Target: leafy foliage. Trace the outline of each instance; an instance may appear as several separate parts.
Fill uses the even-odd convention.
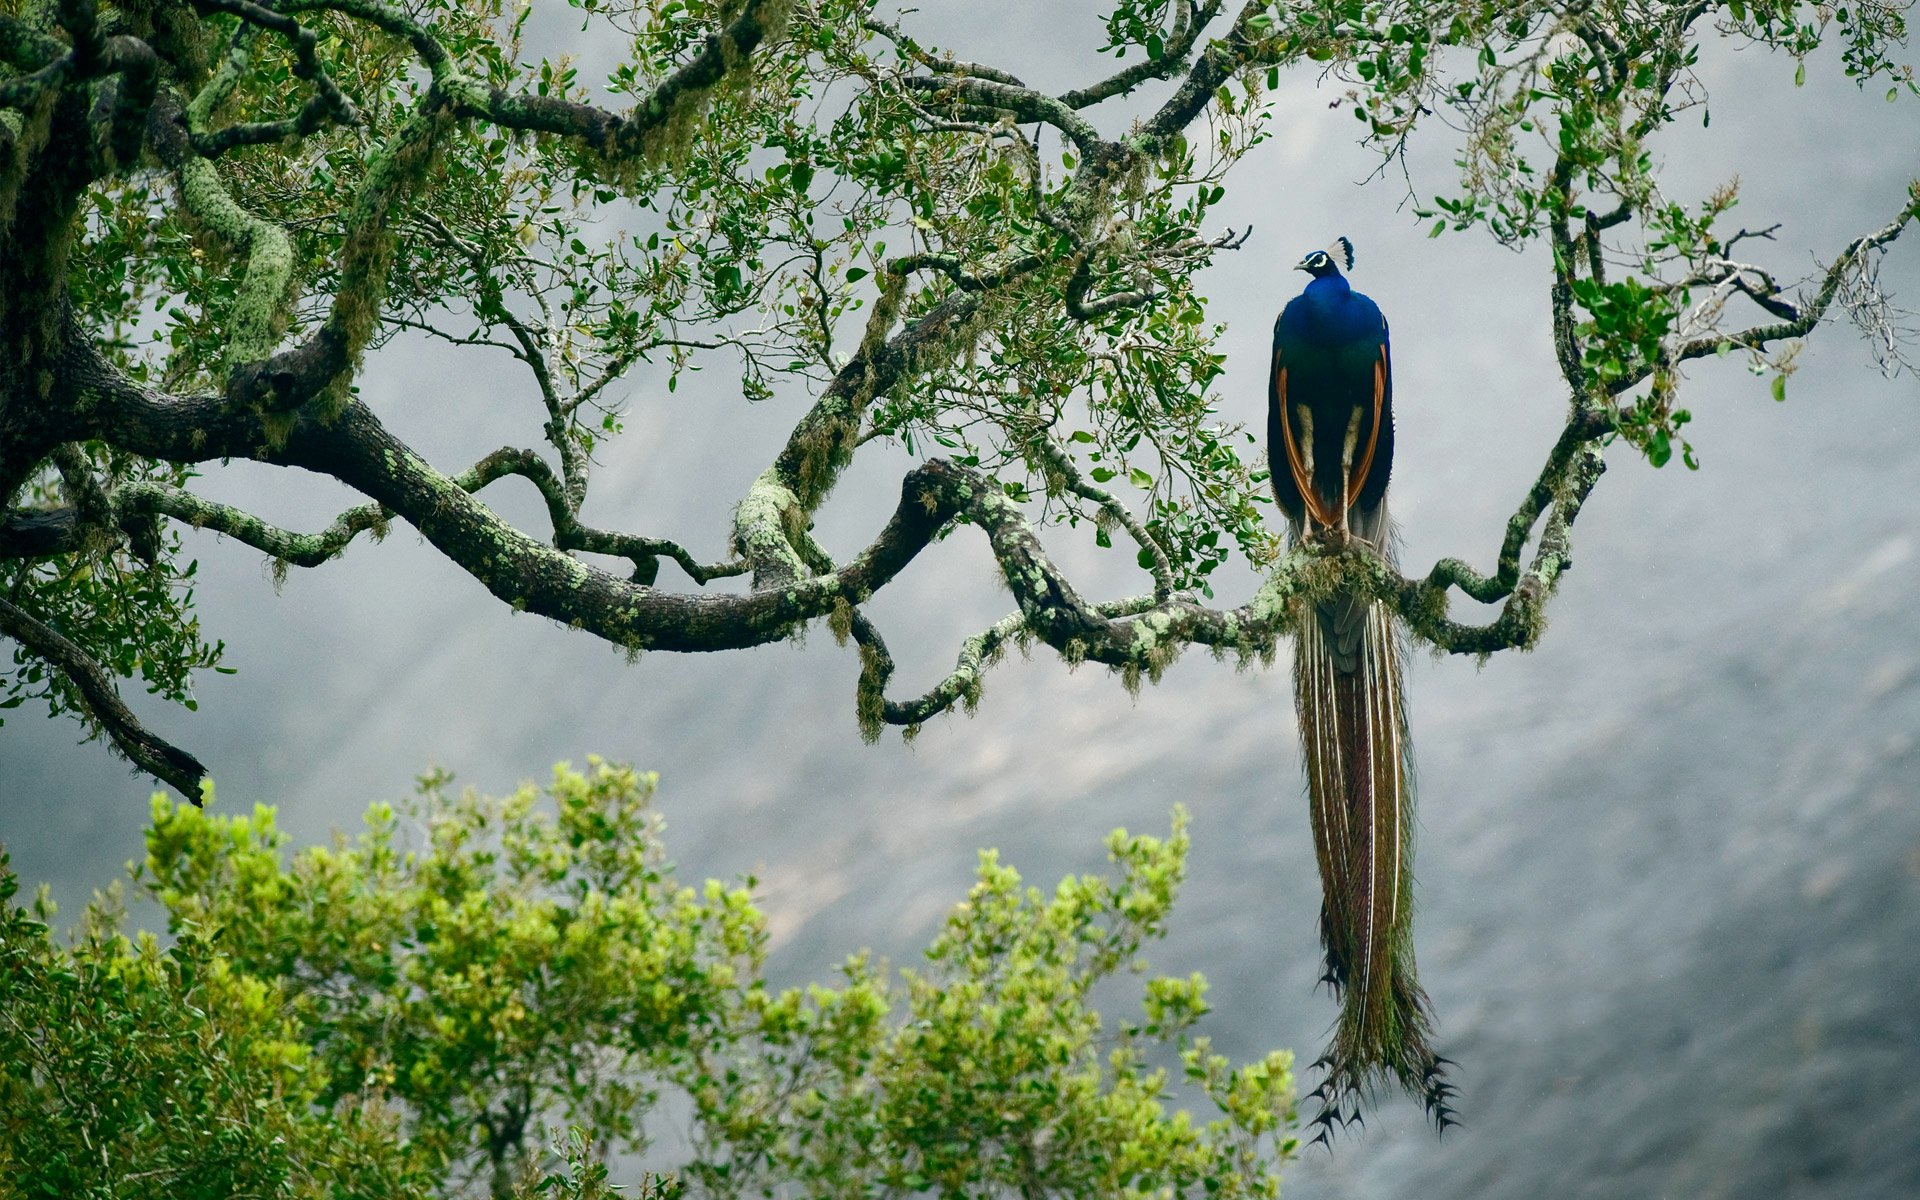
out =
[[[150,933],[130,939],[115,932],[118,914],[114,894],[96,902],[70,950],[49,936],[52,907],[43,897],[27,910],[11,903],[19,884],[0,858],[0,1166],[10,1195],[58,1197],[261,1195],[313,1197],[418,1195],[429,1183],[425,1162],[401,1136],[397,1113],[370,1092],[325,1104],[313,1053],[274,984],[238,971],[205,931],[185,931],[165,950]]]
[[[134,538],[93,537],[78,549],[60,556],[0,560],[0,592],[66,632],[90,657],[117,676],[141,681],[149,693],[196,710],[191,684],[197,670],[232,671],[220,665],[225,643],[204,636],[193,604],[198,561],[183,556],[177,530],[149,520]],[[10,670],[0,670],[0,713],[36,699],[44,702],[49,716],[76,714],[96,737],[93,715],[70,679],[19,643],[9,649]],[[95,442],[75,452],[85,471],[97,469],[109,487],[156,480],[177,485],[192,477],[190,471],[113,451]],[[84,482],[77,497],[67,479],[80,480],[80,471],[66,476],[51,472],[35,482],[30,492],[35,503],[51,507],[70,502],[85,507],[104,503],[95,484]]]
[[[1091,989],[1118,974],[1144,971],[1140,949],[1163,931],[1185,866],[1184,815],[1168,840],[1116,832],[1107,843],[1119,877],[1068,877],[1047,897],[987,852],[976,884],[915,968],[896,976],[864,954],[849,959],[836,985],[774,990],[763,981],[766,927],[745,886],[681,886],[663,855],[650,777],[596,760],[585,773],[557,767],[550,787],[486,799],[430,774],[406,816],[375,804],[360,835],[288,855],[270,808],[224,818],[157,798],[137,887],[165,909],[171,943],[117,934],[117,901],[96,901],[71,949],[52,942],[48,904],[5,910],[0,1155],[28,1194],[121,1195],[140,1181],[158,1194],[363,1195],[502,1193],[606,1195],[608,1151],[644,1149],[666,1095],[686,1096],[694,1156],[673,1179],[645,1183],[660,1195],[1275,1196],[1278,1164],[1293,1152],[1290,1058],[1282,1053],[1236,1068],[1193,1032],[1207,1010],[1202,978],[1147,978],[1139,1017],[1116,1025],[1091,1007]],[[1169,1106],[1182,1091],[1216,1110],[1205,1123]]]

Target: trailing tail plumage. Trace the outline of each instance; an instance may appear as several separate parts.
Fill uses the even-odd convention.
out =
[[[1379,602],[1343,595],[1316,604],[1302,601],[1295,657],[1296,705],[1323,898],[1321,929],[1328,985],[1342,1006],[1331,1042],[1317,1064],[1326,1072],[1314,1095],[1321,1103],[1316,1140],[1326,1142],[1338,1126],[1358,1121],[1360,1100],[1377,1084],[1393,1080],[1421,1099],[1441,1130],[1454,1123],[1443,1060],[1430,1049],[1431,1008],[1417,977],[1412,936],[1413,779],[1401,679],[1401,647],[1389,610]]]
[[[1431,1007],[1417,980],[1412,939],[1413,783],[1400,669],[1401,649],[1394,618],[1386,606],[1357,594],[1297,601],[1296,700],[1323,900],[1321,925],[1327,982],[1342,1006],[1332,1041],[1318,1063],[1326,1073],[1318,1089],[1317,1141],[1328,1142],[1337,1128],[1360,1120],[1360,1103],[1375,1086],[1394,1080],[1423,1102],[1441,1130],[1454,1123],[1444,1063],[1430,1048]],[[1353,267],[1353,246],[1344,237],[1298,264],[1313,278],[1276,321],[1269,385],[1268,440],[1271,483],[1296,541],[1354,539],[1391,558],[1387,492],[1394,454],[1393,393],[1388,327],[1377,305],[1351,288],[1340,269]]]

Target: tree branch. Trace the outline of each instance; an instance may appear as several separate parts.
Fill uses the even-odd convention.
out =
[[[968,103],[1007,113],[1022,123],[1042,123],[1057,129],[1084,152],[1090,152],[1104,143],[1098,131],[1072,108],[1055,98],[1033,89],[975,76],[906,76],[899,81],[905,88],[936,96],[950,96]]]
[[[1188,0],[1172,0],[1174,25],[1159,58],[1148,57],[1090,86],[1063,93],[1059,98],[1062,103],[1075,110],[1091,107],[1111,98],[1127,94],[1148,81],[1168,78],[1185,67],[1186,59],[1198,37],[1219,13],[1224,0],[1207,0],[1203,6]]]
[[[695,56],[672,72],[625,117],[562,97],[519,94],[475,82],[462,74],[453,59],[428,30],[395,7],[375,0],[292,0],[282,11],[331,10],[361,19],[409,41],[434,78],[434,87],[454,103],[459,114],[483,117],[503,128],[575,138],[608,164],[632,163],[654,159],[679,129],[696,114],[711,89],[746,62],[761,42],[777,37],[785,23],[790,0],[747,0],[740,13],[723,29],[707,36]]]
[[[1212,41],[1202,53],[1173,95],[1126,140],[1147,154],[1157,154],[1174,137],[1180,134],[1213,100],[1216,93],[1238,70],[1256,61],[1261,42],[1254,36],[1252,26],[1255,19],[1269,14],[1273,6],[1268,0],[1247,0],[1224,38]]]
[[[1858,267],[1865,255],[1892,242],[1899,237],[1908,223],[1920,217],[1920,180],[1909,186],[1909,203],[1894,219],[1877,231],[1856,239],[1848,245],[1830,266],[1813,298],[1800,306],[1796,317],[1726,335],[1710,334],[1687,341],[1669,354],[1669,362],[1684,361],[1720,352],[1723,346],[1759,350],[1776,341],[1805,336],[1822,320],[1848,273]],[[1623,391],[1649,374],[1652,368],[1643,368],[1615,386],[1614,391]]]
[[[147,730],[124,704],[104,670],[68,637],[0,596],[0,631],[60,672],[84,698],[87,713],[107,733],[113,745],[139,769],[171,785],[196,806],[202,802],[201,786],[207,770],[196,758]]]
[[[84,529],[76,507],[65,507],[57,509],[13,509],[0,523],[0,561],[17,559],[46,557],[79,549],[84,543]]]
[[[189,118],[194,128],[193,146],[200,155],[211,160],[238,146],[266,144],[311,134],[332,121],[347,125],[359,124],[359,111],[321,67],[316,53],[318,35],[292,18],[249,0],[195,0],[198,12],[220,11],[235,15],[245,22],[221,67],[189,108]],[[247,122],[211,131],[206,128],[214,110],[230,92],[247,64],[248,33],[257,27],[278,33],[292,44],[295,55],[294,76],[314,85],[316,92],[296,117],[269,122]]]
[[[165,516],[199,529],[211,529],[272,556],[277,562],[304,568],[316,567],[336,557],[361,532],[371,530],[383,534],[391,515],[378,504],[360,505],[342,512],[326,529],[309,535],[284,530],[236,507],[209,500],[177,487],[153,481],[139,481],[121,486],[112,496],[116,512],[124,518],[136,515]]]

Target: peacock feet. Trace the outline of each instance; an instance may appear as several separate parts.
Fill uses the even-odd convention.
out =
[[[1324,553],[1337,553],[1346,550],[1354,539],[1349,530],[1343,527],[1322,527],[1314,531],[1307,539]]]

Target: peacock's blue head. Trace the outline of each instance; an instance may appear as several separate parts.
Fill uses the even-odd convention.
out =
[[[1341,272],[1342,260],[1347,270],[1352,268],[1354,257],[1352,243],[1342,235],[1328,249],[1311,251],[1296,265],[1296,269],[1305,271],[1316,279],[1338,276]]]

